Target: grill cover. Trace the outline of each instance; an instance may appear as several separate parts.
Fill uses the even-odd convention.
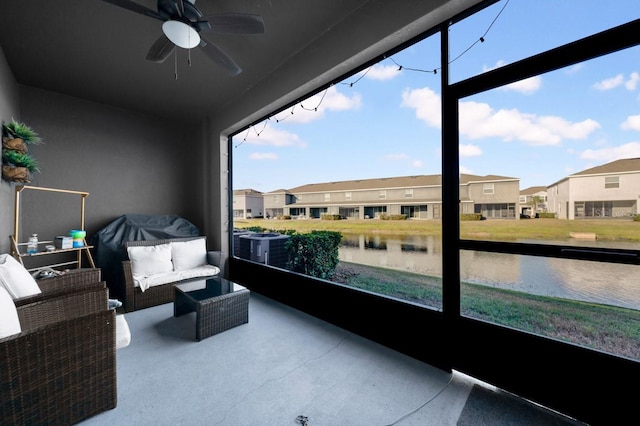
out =
[[[110,292],[110,297],[124,300],[124,278],[122,266],[122,261],[129,259],[124,245],[125,241],[150,240],[199,236],[199,229],[189,221],[177,215],[160,215],[126,214],[118,218],[97,232],[92,238],[91,243],[94,247],[94,262],[102,271],[102,279],[106,282]]]

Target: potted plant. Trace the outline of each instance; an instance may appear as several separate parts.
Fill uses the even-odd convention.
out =
[[[2,156],[3,163],[2,170],[2,175],[3,179],[16,182],[30,182],[31,173],[36,173],[40,171],[36,160],[27,153],[7,149],[3,149]]]
[[[25,124],[12,119],[9,123],[2,124],[4,133],[3,138],[3,149],[8,149],[21,152],[27,152],[27,145],[36,145],[42,143],[40,136],[35,131]]]
[[[9,181],[28,183],[31,178],[31,173],[35,173],[40,171],[37,162],[32,156],[28,154],[28,145],[36,145],[42,143],[40,136],[35,131],[25,124],[12,119],[9,123],[4,123],[2,126],[3,133],[2,154],[2,178]]]

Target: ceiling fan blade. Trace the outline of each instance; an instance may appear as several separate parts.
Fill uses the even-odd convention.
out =
[[[173,52],[175,46],[163,33],[151,47],[147,54],[146,59],[154,62],[161,63],[165,61],[169,55]]]
[[[221,14],[205,15],[196,23],[202,31],[208,31],[220,34],[261,34],[265,32],[263,18],[259,15],[235,13]]]
[[[218,47],[211,43],[205,40],[201,37],[200,47],[203,51],[212,61],[226,70],[231,76],[235,76],[241,73],[242,69],[223,51]]]
[[[160,16],[157,12],[130,0],[101,0],[103,1],[137,13],[142,14],[149,17],[162,20]]]
[[[180,17],[184,16],[184,5],[183,0],[176,0],[176,2],[178,13]]]

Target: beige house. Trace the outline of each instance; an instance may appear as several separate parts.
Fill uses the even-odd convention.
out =
[[[399,177],[367,179],[310,184],[286,190],[279,190],[264,194],[264,204],[266,213],[272,218],[282,214],[297,218],[320,218],[322,214],[340,215],[345,218],[359,219],[378,218],[382,215],[405,215],[409,218],[418,219],[441,219],[442,192],[440,175],[419,175]],[[519,179],[492,175],[486,176],[478,176],[462,174],[460,184],[461,213],[479,213],[488,218],[517,218],[519,190]]]
[[[640,158],[629,158],[615,161],[588,169],[571,175],[553,184],[548,187],[548,211],[555,213],[557,218],[564,219],[595,218],[614,218],[627,217],[638,213],[638,203],[640,196]]]
[[[245,219],[263,217],[263,213],[264,209],[263,204],[263,194],[255,189],[250,189],[233,190],[233,217]]]
[[[520,208],[520,214],[534,217],[536,213],[545,212],[547,211],[547,187],[543,186],[532,186],[520,191],[520,196],[519,200]]]

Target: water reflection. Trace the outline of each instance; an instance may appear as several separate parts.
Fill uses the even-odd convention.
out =
[[[639,266],[552,258],[471,251],[463,250],[460,254],[461,276],[464,281],[520,291],[540,295],[566,298],[613,305],[640,310],[640,287],[637,283],[638,279]],[[386,236],[346,235],[344,237],[339,253],[340,260],[367,265],[396,269],[427,275],[442,277],[442,240],[431,237],[403,236]]]

